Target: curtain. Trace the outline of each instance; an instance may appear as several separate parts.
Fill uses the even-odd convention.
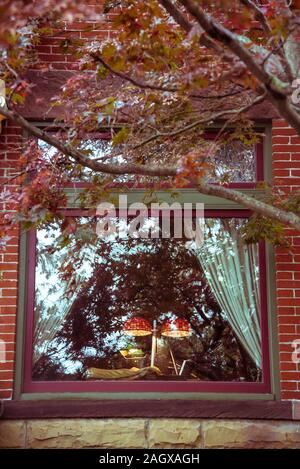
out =
[[[196,249],[197,256],[210,287],[218,303],[239,340],[257,366],[261,368],[261,336],[259,315],[260,313],[259,282],[258,245],[247,245],[243,244],[238,232],[242,226],[242,221],[237,219],[226,220],[212,219],[207,219],[204,231],[204,242],[202,246]]]
[[[55,345],[55,337],[60,330],[77,296],[76,292],[71,295],[66,295],[69,287],[68,281],[62,281],[59,275],[59,269],[63,261],[68,255],[68,248],[48,251],[47,247],[52,246],[53,240],[57,237],[58,229],[52,228],[50,234],[45,230],[40,230],[37,234],[37,261],[35,283],[34,339],[33,344],[33,363],[35,364],[44,353],[46,353],[51,345]],[[79,290],[81,284],[91,275],[92,269],[92,264],[95,258],[95,246],[89,245],[83,248],[85,257],[83,262],[76,272],[76,279]]]
[[[61,256],[56,254],[48,256],[40,252],[38,258],[38,262],[36,276],[36,293],[35,320],[33,351],[33,363],[35,364],[46,351],[60,329],[72,305],[76,295],[74,295],[70,298],[66,298],[65,293],[67,289],[67,285],[58,279],[57,272],[57,267],[61,261]]]

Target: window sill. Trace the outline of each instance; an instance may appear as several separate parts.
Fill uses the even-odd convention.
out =
[[[289,401],[273,401],[227,400],[220,401],[214,400],[149,400],[101,400],[75,399],[71,400],[59,399],[51,400],[22,400],[3,401],[0,418],[7,419],[34,419],[57,418],[170,418],[229,419],[252,419],[275,420],[295,420],[300,418],[300,403]]]

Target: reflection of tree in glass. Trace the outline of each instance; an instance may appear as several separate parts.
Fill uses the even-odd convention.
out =
[[[91,265],[91,274],[86,282],[78,289],[60,329],[34,367],[34,379],[79,379],[90,366],[109,369],[127,367],[131,367],[119,353],[121,349],[135,346],[140,349],[149,357],[151,346],[151,336],[127,339],[122,332],[124,321],[131,316],[143,316],[151,322],[156,319],[160,328],[164,319],[172,314],[186,318],[191,324],[192,336],[182,339],[168,339],[179,367],[183,360],[189,360],[187,364],[188,378],[207,380],[255,380],[257,374],[254,364],[238,343],[229,325],[224,318],[199,266],[197,259],[187,248],[184,241],[173,239],[137,240],[131,238],[118,240],[118,243],[100,242],[94,250],[94,261]],[[165,340],[160,342],[156,361],[165,375],[174,375],[174,370],[169,365],[170,358]]]

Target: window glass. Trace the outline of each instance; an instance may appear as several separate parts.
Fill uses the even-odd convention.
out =
[[[203,246],[199,246],[187,238],[139,238],[124,234],[120,237],[109,236],[104,239],[95,236],[97,219],[84,217],[71,218],[76,226],[76,240],[58,250],[59,234],[56,226],[37,232],[37,257],[35,281],[35,312],[33,362],[33,380],[160,380],[221,381],[262,381],[261,350],[259,272],[259,247],[243,245],[240,232],[246,220],[240,218],[205,218]],[[72,277],[65,276],[69,269],[74,271]],[[116,219],[116,223],[122,227],[123,220]],[[75,253],[75,260],[70,256]]]
[[[257,181],[257,158],[255,145],[246,145],[239,141],[233,141],[229,143],[221,145],[219,150],[216,155],[213,156],[212,161],[214,170],[213,171],[214,174],[209,176],[210,182],[224,180],[230,183],[249,183]]]
[[[246,145],[239,141],[235,140],[221,145],[216,155],[208,159],[212,164],[212,169],[208,174],[207,178],[209,182],[222,181],[229,183],[253,183],[257,181],[257,150],[256,145]],[[87,157],[103,162],[108,162],[111,164],[119,164],[126,163],[126,160],[119,151],[116,155],[112,155],[113,148],[109,139],[95,139],[83,140],[80,145],[80,149],[85,153]],[[70,169],[69,177],[76,182],[83,181],[89,181],[93,173],[87,168],[77,166],[74,171],[74,168]],[[41,141],[39,141],[39,146],[43,151],[46,159],[52,159],[57,154],[57,150]],[[116,182],[129,181],[134,180],[133,176],[127,175],[123,175],[115,178]],[[163,147],[158,146],[157,151],[158,156],[164,151]],[[147,181],[147,177],[140,176],[141,181]],[[156,161],[156,164],[163,164],[163,162]],[[155,161],[153,158],[153,165]]]

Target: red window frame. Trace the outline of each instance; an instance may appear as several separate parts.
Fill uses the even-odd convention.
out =
[[[26,329],[22,392],[26,393],[61,392],[69,392],[122,393],[127,392],[150,393],[198,393],[202,392],[227,393],[271,393],[269,344],[266,268],[266,256],[265,243],[261,241],[259,247],[260,289],[261,307],[262,362],[262,382],[239,382],[205,381],[201,382],[183,381],[102,381],[98,380],[78,381],[32,381],[32,367],[34,320],[35,286],[36,251],[36,231],[30,231],[27,238],[27,270],[26,293]],[[248,218],[252,212],[245,210],[226,210],[210,209],[205,211],[205,217],[214,218]],[[71,216],[82,216],[87,215],[87,211],[70,209],[65,212]]]

